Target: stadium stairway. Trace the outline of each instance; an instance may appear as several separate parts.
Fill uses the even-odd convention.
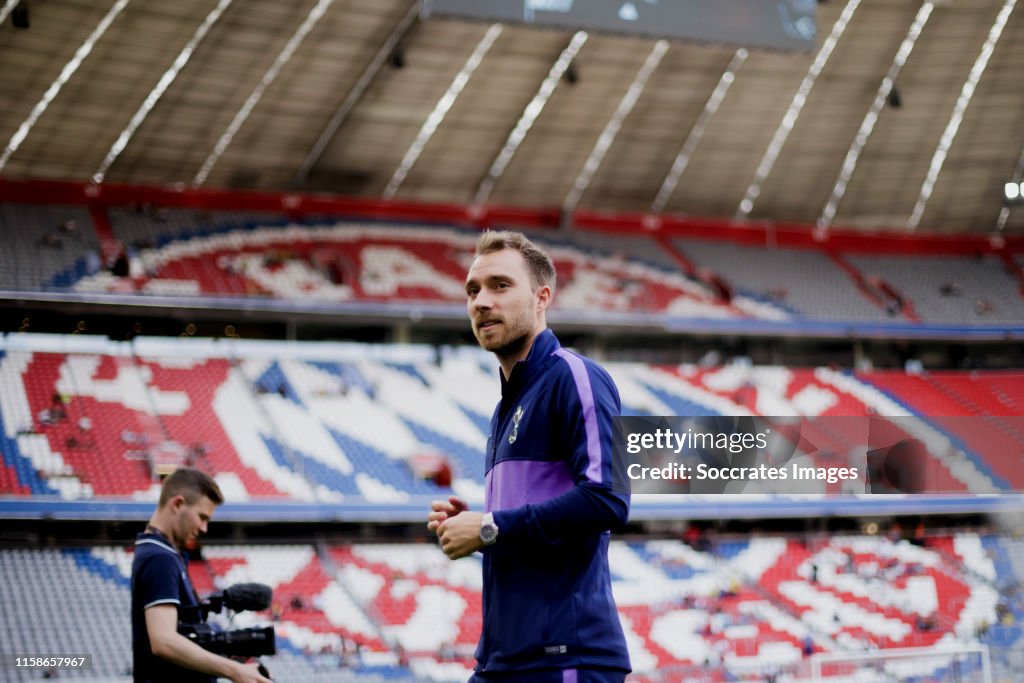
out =
[[[1020,586],[1024,586],[1024,543],[1019,539],[994,536],[982,537],[983,546],[991,558],[996,570],[997,578],[996,588],[999,592],[999,600],[1006,608],[1008,615],[998,619],[989,627],[988,643],[994,648],[1000,651],[1021,651],[1024,646],[1024,592]]]

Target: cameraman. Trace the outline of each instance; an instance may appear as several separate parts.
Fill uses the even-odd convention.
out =
[[[216,677],[226,677],[237,683],[271,683],[257,672],[257,663],[244,664],[205,650],[178,632],[178,621],[191,622],[196,618],[184,616],[198,614],[199,600],[188,577],[186,546],[205,531],[215,509],[225,499],[212,477],[196,469],[180,468],[167,477],[163,484],[157,508],[143,533],[139,534],[136,540],[131,582],[132,599],[133,673],[135,683],[172,682],[176,683],[209,682]]]

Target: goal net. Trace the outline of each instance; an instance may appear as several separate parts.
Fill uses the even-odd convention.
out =
[[[984,645],[965,645],[922,648],[887,649],[860,653],[819,653],[810,657],[811,681],[818,683],[902,683],[908,681],[919,683],[992,683],[991,667],[988,647]]]

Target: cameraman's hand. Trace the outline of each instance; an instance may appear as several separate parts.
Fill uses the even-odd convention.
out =
[[[257,660],[249,663],[237,663],[237,673],[233,673],[229,678],[235,683],[270,683],[270,679],[260,674],[259,669],[260,664]]]
[[[244,664],[208,651],[177,632],[177,610],[174,604],[156,604],[145,610],[146,629],[150,640],[152,653],[156,656],[174,663],[181,667],[205,673],[214,676],[228,678],[236,683],[270,683],[270,679],[259,674],[258,669],[259,663]]]

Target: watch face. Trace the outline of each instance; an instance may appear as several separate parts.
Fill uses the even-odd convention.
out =
[[[498,535],[498,528],[493,524],[485,524],[481,526],[480,535],[481,540],[486,544],[493,543]]]

